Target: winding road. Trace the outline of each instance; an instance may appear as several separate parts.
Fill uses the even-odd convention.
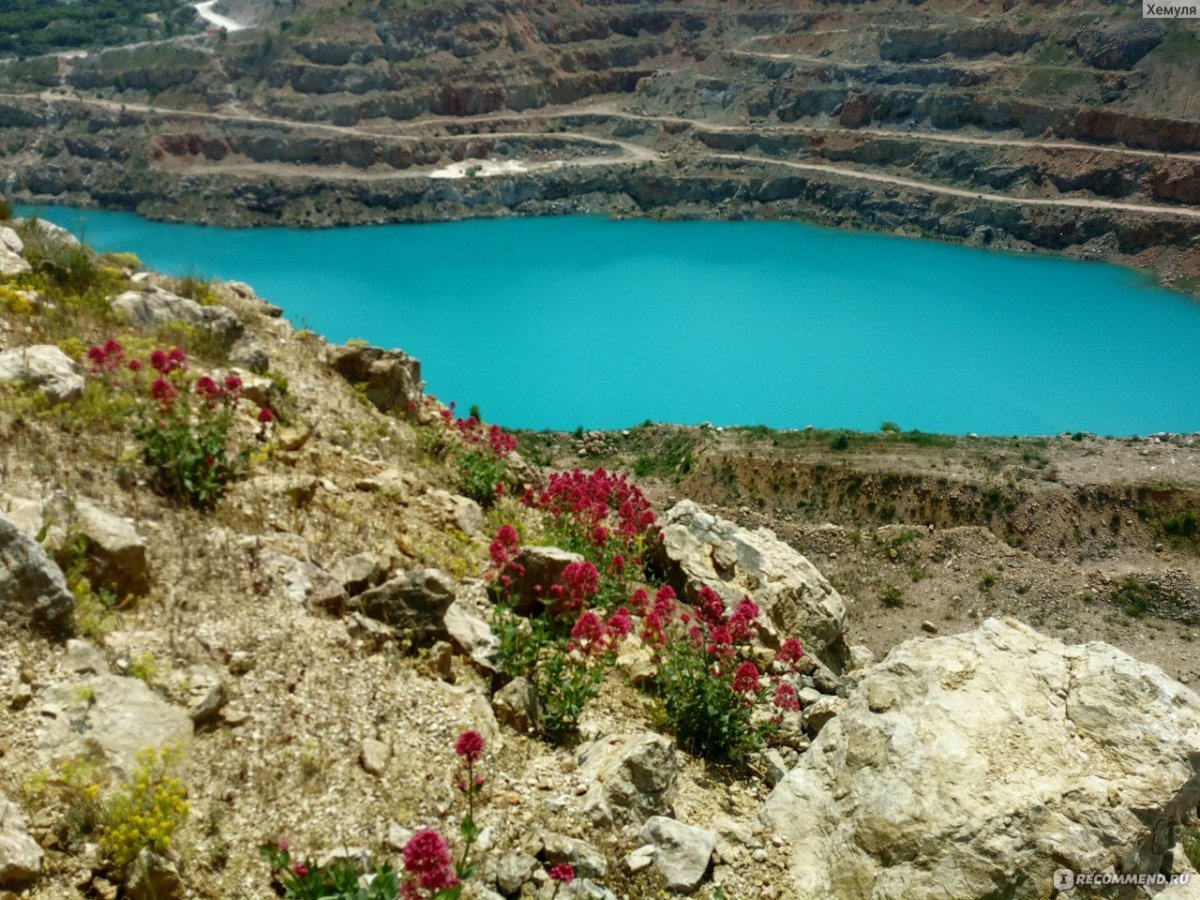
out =
[[[246,26],[213,11],[218,0],[206,0],[206,2],[196,3],[194,7],[199,15],[214,26],[232,32],[243,30]]]

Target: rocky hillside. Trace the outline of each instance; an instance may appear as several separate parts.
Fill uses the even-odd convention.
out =
[[[706,482],[678,443],[646,450],[634,464],[651,489],[588,460],[637,435],[557,437],[583,464],[556,469],[545,441],[515,437],[423,394],[419,362],[396,350],[334,345],[293,327],[247,285],[160,277],[125,255],[98,257],[52,225],[17,221],[0,227],[0,718],[0,896],[32,898],[443,897],[460,882],[464,897],[714,898],[1053,897],[1055,871],[1146,876],[1149,888],[1110,889],[1103,896],[1148,897],[1191,868],[1200,780],[1200,697],[1153,665],[1084,633],[1066,643],[1010,618],[982,618],[945,637],[914,626],[878,661],[862,637],[873,606],[830,580],[781,535],[752,521],[779,488],[722,515],[675,494]],[[921,534],[861,560],[861,569],[894,570],[927,538]],[[1178,512],[1178,559],[1199,526]]]
[[[871,0],[865,3],[578,3],[545,6],[477,0],[258,3],[245,0],[222,8],[251,27],[197,42],[158,42],[70,59],[43,57],[0,65],[0,112],[7,184],[22,197],[133,209],[157,217],[230,223],[314,225],[580,211],[663,216],[790,217],[1017,249],[1043,249],[1134,264],[1187,291],[1196,287],[1200,188],[1200,45],[1194,20],[1144,20],[1136,4],[1081,0],[1050,5],[1029,0],[983,5],[955,0]]]

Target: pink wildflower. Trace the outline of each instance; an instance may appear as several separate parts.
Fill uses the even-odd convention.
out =
[[[735,692],[747,694],[757,692],[759,685],[760,673],[755,663],[751,661],[745,661],[739,665],[735,672],[732,687]]]
[[[484,740],[478,731],[469,730],[462,733],[457,740],[455,746],[455,752],[469,764],[473,764],[481,758],[484,748]]]

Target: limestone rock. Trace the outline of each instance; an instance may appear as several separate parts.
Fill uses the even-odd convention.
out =
[[[228,356],[229,362],[233,365],[247,370],[252,373],[260,375],[268,371],[270,367],[270,359],[266,350],[260,342],[254,338],[244,334],[231,348]]]
[[[685,893],[693,892],[703,880],[708,870],[717,836],[712,832],[682,824],[672,819],[660,816],[654,816],[647,820],[640,832],[639,838],[643,843],[655,845],[654,866],[663,877],[669,890]]]
[[[419,361],[398,350],[385,350],[373,347],[348,345],[330,347],[332,367],[351,384],[363,385],[367,399],[381,411],[406,411],[412,404],[421,405],[424,385],[421,378]]]
[[[528,615],[541,611],[546,605],[544,598],[549,596],[550,586],[560,581],[563,570],[570,564],[583,561],[583,556],[556,547],[542,546],[523,547],[515,561],[505,572],[513,578],[509,593],[515,602],[514,607],[519,614]]]
[[[805,708],[803,712],[803,719],[805,731],[810,735],[815,737],[829,721],[841,712],[846,706],[847,701],[841,697],[826,695]]]
[[[495,670],[492,660],[499,646],[499,639],[492,631],[488,623],[464,602],[457,600],[448,607],[443,619],[446,633],[454,647],[461,653],[465,654],[479,667],[490,672]]]
[[[66,642],[66,666],[72,672],[78,674],[83,673],[100,675],[109,673],[109,667],[102,652],[92,643],[76,639],[71,639]]]
[[[540,709],[535,689],[524,677],[517,677],[495,693],[492,699],[492,707],[499,722],[521,733],[536,729],[540,720]]]
[[[391,755],[391,749],[385,742],[369,738],[362,742],[360,750],[360,762],[364,770],[371,774],[378,776],[384,773]]]
[[[579,777],[589,785],[583,804],[583,812],[595,824],[613,825],[640,824],[648,817],[672,812],[673,793],[679,769],[673,744],[666,737],[650,732],[610,735],[584,746],[579,753]]]
[[[992,620],[968,634],[906,641],[866,673],[849,695],[845,710],[826,724],[808,751],[769,796],[759,818],[790,846],[789,897],[810,898],[993,896],[1046,897],[1054,869],[1158,873],[1170,846],[1172,829],[1200,800],[1200,697],[1152,667],[1100,642],[1068,647],[1013,620]]]
[[[125,314],[137,325],[149,329],[180,322],[206,330],[219,339],[231,342],[243,334],[244,327],[235,314],[225,306],[203,305],[193,300],[179,296],[160,287],[151,287],[144,291],[130,290],[119,295],[111,301],[112,308]]]
[[[71,498],[59,493],[48,505],[47,513],[54,522],[70,533],[78,535],[83,539],[86,556],[86,574],[95,585],[112,589],[119,598],[129,594],[144,595],[149,590],[150,582],[146,542],[133,525],[85,498]]]
[[[24,242],[14,229],[7,226],[0,226],[0,247],[18,255],[23,255],[24,251]]]
[[[420,498],[420,503],[432,512],[442,524],[468,535],[479,535],[483,533],[484,521],[482,509],[474,500],[439,489],[432,489]]]
[[[28,833],[26,821],[18,806],[0,794],[0,888],[22,888],[40,876],[43,853],[37,841]]]
[[[281,585],[285,595],[296,603],[305,604],[339,614],[345,608],[348,598],[342,584],[311,561],[298,559],[270,549],[262,549],[258,554],[260,569],[263,575],[269,582]]]
[[[315,476],[307,474],[284,474],[280,475],[265,475],[256,477],[247,482],[246,490],[251,493],[258,493],[269,496],[285,497],[294,508],[301,508],[307,505],[314,497],[319,484],[318,480]]]
[[[343,559],[334,565],[330,571],[331,576],[341,583],[348,596],[354,596],[383,582],[386,576],[385,566],[381,558],[372,553],[362,552]]]
[[[25,224],[34,229],[45,238],[67,246],[80,246],[80,241],[69,230],[44,219],[24,219]]]
[[[95,751],[100,754],[109,765],[127,774],[135,767],[137,752],[147,747],[186,746],[193,735],[193,723],[187,713],[169,704],[139,679],[102,674],[80,682],[57,685],[47,690],[43,714],[48,721],[39,741],[52,760],[61,760]]]
[[[7,276],[26,274],[32,271],[31,265],[18,253],[13,251],[6,246],[0,246],[0,275]]]
[[[62,572],[33,538],[4,516],[0,514],[0,621],[20,625],[33,625],[57,634],[69,629],[74,609],[74,598],[67,587]]]
[[[426,568],[407,571],[379,586],[366,591],[354,599],[353,604],[366,615],[398,628],[413,630],[422,637],[441,636],[445,633],[444,617],[456,595],[456,584],[449,576],[437,569]]]
[[[211,667],[199,663],[182,669],[172,670],[168,680],[172,698],[186,708],[189,716],[197,728],[212,724],[217,721],[227,700],[227,693],[224,682],[219,673]]]
[[[525,883],[531,880],[540,867],[536,857],[522,851],[513,851],[500,858],[495,865],[495,880],[498,888],[504,895],[509,896],[517,894]]]
[[[873,664],[876,658],[874,652],[868,647],[864,645],[851,645],[848,650],[848,662],[846,668],[847,671],[852,672],[866,668]]]
[[[71,402],[79,398],[85,386],[85,380],[80,366],[58,347],[53,345],[32,345],[0,353],[0,381],[16,383],[42,391],[51,403],[57,404]]]
[[[662,520],[662,538],[654,550],[671,583],[688,601],[694,601],[700,588],[708,585],[731,606],[746,595],[756,602],[779,637],[799,636],[808,650],[839,671],[844,661],[845,604],[836,590],[808,560],[765,528],[750,531],[706,512],[688,499],[673,506]]]
[[[1161,22],[1151,19],[1144,19],[1108,28],[1093,27],[1082,30],[1074,41],[1084,61],[1097,68],[1111,70],[1130,69],[1165,39],[1166,33]]]
[[[576,875],[593,878],[604,878],[607,873],[607,865],[604,855],[596,848],[588,842],[552,832],[543,832],[541,836],[543,847],[542,854],[549,865],[567,862],[574,868]]]

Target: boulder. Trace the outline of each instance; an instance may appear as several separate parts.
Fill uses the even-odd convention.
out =
[[[144,595],[149,591],[150,581],[146,542],[133,525],[88,500],[59,494],[48,505],[47,511],[52,521],[65,528],[66,532],[82,538],[86,561],[85,572],[94,585],[112,589],[119,598],[129,594]]]
[[[1175,826],[1194,810],[1200,797],[1200,697],[1162,673],[1101,642],[1070,647],[1015,621],[990,619],[975,631],[948,637],[911,639],[867,671],[849,695],[845,709],[825,724],[810,748],[769,796],[759,817],[790,849],[789,896],[799,898],[928,898],[990,896],[1037,898],[1049,896],[1054,871],[1157,873],[1172,845]]]
[[[805,557],[764,528],[751,531],[706,512],[687,499],[673,506],[662,519],[661,538],[653,551],[671,583],[684,599],[695,602],[699,589],[707,585],[731,606],[747,595],[759,605],[776,638],[798,636],[807,650],[838,672],[843,666],[846,654],[844,639],[846,612],[843,599],[822,574]]]
[[[7,276],[26,274],[32,271],[31,265],[18,253],[5,246],[0,245],[0,275]]]
[[[179,296],[160,287],[151,287],[143,291],[133,290],[127,291],[115,297],[111,302],[112,308],[127,315],[133,323],[143,328],[152,329],[175,323],[183,323],[203,329],[219,339],[232,343],[243,333],[244,327],[236,315],[226,307],[215,305],[203,305],[193,300]]]
[[[181,747],[185,750],[193,734],[193,721],[186,712],[168,703],[139,679],[110,675],[99,675],[82,681],[56,685],[47,690],[42,712],[46,724],[39,740],[47,755],[55,762],[92,753],[99,754],[109,766],[126,776],[135,768],[137,752],[149,747]]]
[[[446,527],[458,530],[469,536],[482,534],[484,526],[483,510],[475,500],[439,489],[431,489],[420,498],[419,504],[432,513],[435,521]]]
[[[23,255],[24,251],[24,242],[13,228],[6,226],[0,226],[0,248],[7,250],[18,255]]]
[[[386,576],[386,569],[384,563],[377,555],[367,552],[362,552],[345,558],[336,563],[330,571],[330,575],[342,584],[343,588],[349,596],[354,596],[383,582]]]
[[[78,364],[59,348],[53,345],[33,345],[0,353],[0,382],[10,382],[41,391],[51,403],[58,404],[72,402],[81,396],[85,386],[84,374]]]
[[[498,722],[522,733],[537,729],[540,722],[540,709],[536,689],[523,677],[517,677],[495,693],[492,699],[492,707]]]
[[[331,363],[334,370],[353,385],[362,385],[367,399],[381,411],[405,411],[419,406],[422,402],[424,383],[421,379],[420,362],[399,350],[386,350],[368,346],[347,345],[330,347]]]
[[[43,852],[36,840],[29,834],[25,818],[18,806],[0,794],[0,888],[13,889],[22,888],[38,878],[41,872]]]
[[[512,579],[508,592],[513,601],[515,611],[522,615],[532,615],[544,609],[550,586],[561,580],[562,573],[570,563],[583,562],[583,557],[579,554],[548,546],[528,546],[521,549],[516,559],[504,572]]]
[[[62,572],[41,547],[30,535],[4,516],[0,514],[0,622],[21,625],[33,625],[59,634],[70,629],[74,610],[74,598],[68,589]]]
[[[229,352],[228,359],[231,364],[259,375],[266,373],[270,367],[270,358],[264,346],[256,339],[247,335],[243,335],[234,343]]]
[[[591,878],[604,878],[607,873],[607,864],[604,854],[588,842],[549,831],[541,833],[542,850],[541,854],[549,866],[564,862],[569,863],[575,871],[576,875]]]
[[[645,844],[653,845],[655,849],[653,864],[666,883],[668,890],[683,893],[690,893],[698,887],[707,873],[716,841],[716,836],[713,832],[685,825],[667,817],[655,816],[647,820],[640,832],[639,839]]]
[[[211,667],[201,664],[194,664],[181,669],[172,669],[167,678],[172,699],[186,708],[193,723],[198,728],[214,724],[220,717],[220,713],[227,700],[227,693],[224,682],[219,673]]]
[[[497,861],[494,866],[494,876],[497,887],[506,896],[512,896],[518,894],[524,884],[532,879],[535,873],[541,868],[535,857],[522,851],[516,850],[506,854]]]
[[[596,825],[615,825],[640,824],[651,816],[672,813],[673,794],[679,770],[673,742],[653,732],[610,735],[584,746],[579,753],[579,777],[588,787],[583,804],[583,813]]]
[[[443,618],[446,633],[451,643],[458,652],[467,655],[475,665],[487,671],[494,671],[493,657],[499,648],[500,641],[487,622],[466,603],[456,600],[448,608]]]
[[[445,636],[445,616],[456,595],[457,586],[453,579],[438,569],[424,568],[407,571],[388,581],[361,594],[353,600],[354,607],[368,616],[400,629],[412,630],[418,639]]]
[[[391,756],[391,747],[386,743],[373,738],[363,739],[361,744],[359,760],[364,770],[369,773],[378,776],[385,772]]]

